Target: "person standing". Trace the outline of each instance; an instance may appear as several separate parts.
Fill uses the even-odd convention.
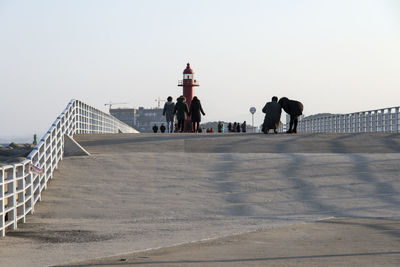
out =
[[[272,97],[271,102],[266,103],[266,104],[262,110],[263,113],[265,113],[264,123],[263,124],[262,130],[266,135],[270,131],[268,130],[273,129],[275,134],[279,132],[278,131],[280,124],[281,110],[281,106],[278,102],[278,98],[276,96]]]
[[[163,116],[167,117],[166,118],[167,125],[166,128],[168,133],[172,133],[174,129],[174,113],[175,103],[172,101],[173,99],[170,95],[167,99],[167,101],[164,106],[163,112]]]
[[[199,125],[201,120],[201,114],[205,115],[204,111],[203,111],[201,103],[197,96],[194,96],[191,103],[190,107],[189,116],[191,116],[192,126],[193,132],[198,132]]]
[[[236,126],[236,130],[239,134],[241,131],[241,127],[239,122],[237,122]]]
[[[247,130],[246,121],[244,121],[241,126],[243,134],[244,132],[245,134]]]
[[[222,133],[223,131],[224,126],[222,122],[219,122],[218,125],[218,133]]]
[[[173,114],[177,114],[176,115],[178,122],[178,128],[179,132],[183,132],[184,130],[184,123],[187,118],[189,112],[188,109],[186,101],[186,98],[183,96],[179,96],[181,97],[177,98],[177,102],[174,108],[174,110]]]
[[[229,122],[228,125],[228,132],[233,132],[233,127],[231,122]]]

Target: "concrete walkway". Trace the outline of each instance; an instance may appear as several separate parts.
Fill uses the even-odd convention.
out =
[[[375,236],[368,246],[355,250],[349,250],[349,254],[376,253],[388,264],[400,257],[395,252],[400,250],[397,219],[400,219],[400,135],[387,134],[331,135],[315,135],[203,134],[121,134],[107,135],[78,136],[76,140],[91,153],[91,157],[72,157],[64,159],[36,209],[36,213],[15,231],[8,232],[6,238],[0,240],[0,266],[37,266],[69,264],[80,261],[201,240],[257,231],[265,232],[266,242],[275,230],[287,236],[287,243],[300,244],[308,238],[315,241],[324,239],[324,228],[333,225],[348,225],[354,219],[367,219],[378,228],[389,219],[393,221],[393,235],[381,241]],[[319,249],[318,243],[311,242],[309,254],[304,252],[290,253],[255,254],[248,257],[240,256],[233,250],[222,258],[216,253],[214,266],[219,266],[221,259],[232,260],[232,265],[237,258],[290,257],[320,255],[331,255]],[[313,231],[298,228],[304,234],[297,238],[285,230],[305,226],[309,223],[333,217],[342,219],[347,224],[311,224],[323,228],[318,234],[310,235]],[[286,243],[279,243],[278,237],[273,245],[269,244],[266,251],[275,246],[284,248]],[[162,263],[169,258],[156,258],[165,266],[174,266],[180,262]],[[362,236],[375,227],[360,227]],[[338,243],[333,243],[331,249],[339,254],[346,253],[337,249]],[[385,250],[370,245],[387,243]],[[360,242],[356,234],[349,244]],[[168,259],[179,261],[180,256],[176,254]],[[384,218],[384,221],[374,222],[372,218]],[[320,260],[331,262],[333,258],[326,257]],[[220,248],[229,249],[229,245]]]
[[[342,218],[326,220],[312,223],[296,224],[217,239],[186,244],[142,252],[82,262],[72,266],[90,267],[101,266],[204,266],[229,266],[233,267],[250,266],[386,266],[400,266],[400,250],[399,246],[400,228],[400,221],[396,220],[356,218],[346,219]]]

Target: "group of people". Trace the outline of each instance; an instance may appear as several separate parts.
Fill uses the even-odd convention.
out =
[[[227,129],[228,127],[228,132],[241,132],[245,133],[247,130],[246,121],[245,121],[241,124],[238,122],[234,122],[233,125],[230,121],[230,123],[228,123]]]
[[[297,133],[298,116],[302,115],[303,109],[303,105],[301,102],[294,100],[290,100],[286,97],[282,97],[278,102],[278,97],[274,96],[271,101],[267,103],[261,111],[266,114],[264,120],[262,131],[263,133],[268,134],[269,130],[273,130],[277,134],[280,126],[280,122],[281,112],[282,109],[289,114],[290,118],[289,128],[286,133]]]
[[[166,131],[169,133],[176,132],[185,132],[185,121],[191,116],[192,132],[200,132],[203,130],[199,127],[201,120],[201,116],[205,114],[200,101],[196,96],[193,97],[189,109],[186,102],[186,98],[182,95],[178,98],[176,103],[173,102],[173,98],[169,95],[163,109],[163,114],[166,118],[167,125],[162,124],[159,129],[162,133]],[[280,126],[280,120],[282,109],[289,114],[290,118],[289,128],[286,133],[296,133],[297,131],[298,117],[303,113],[303,105],[301,102],[294,100],[290,100],[286,97],[282,97],[278,102],[278,97],[274,96],[269,103],[268,101],[261,111],[266,114],[264,120],[262,127],[262,132],[266,134],[271,130],[277,133]],[[241,125],[239,122],[229,123],[227,128],[229,132],[246,132],[246,120]],[[218,132],[222,132],[223,125],[220,121],[218,125]],[[154,125],[152,130],[156,133],[158,130],[158,126]],[[174,124],[175,115],[178,123]],[[207,132],[211,132],[209,129]]]
[[[200,100],[195,95],[192,100],[189,109],[186,102],[186,98],[182,95],[177,99],[176,105],[173,101],[173,98],[170,96],[168,97],[163,110],[163,114],[166,118],[167,126],[166,128],[167,132],[172,133],[174,130],[174,121],[175,115],[178,122],[177,125],[178,132],[184,132],[185,128],[185,121],[189,117],[191,117],[192,129],[193,132],[199,132],[199,127],[201,120],[201,115],[205,116]]]

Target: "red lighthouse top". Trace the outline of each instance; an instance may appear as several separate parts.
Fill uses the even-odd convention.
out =
[[[183,80],[181,80],[178,82],[178,86],[191,86],[191,87],[195,86],[199,86],[198,82],[195,78],[194,80],[194,71],[191,69],[190,64],[191,63],[187,63],[187,67],[186,68],[183,72]]]
[[[194,72],[190,67],[190,63],[187,63],[187,67],[186,68],[183,72],[183,74],[194,74]]]

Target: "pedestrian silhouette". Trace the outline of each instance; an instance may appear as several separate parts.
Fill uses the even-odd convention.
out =
[[[181,132],[185,131],[184,130],[184,123],[187,118],[188,114],[188,109],[186,101],[186,99],[184,96],[180,96],[177,100],[177,102],[175,106],[174,111],[173,113],[177,115],[176,116],[178,121],[178,130]]]
[[[189,116],[191,116],[192,126],[193,132],[198,132],[199,124],[201,120],[201,114],[205,115],[204,111],[203,111],[201,103],[197,96],[194,96],[191,103],[190,107]]]
[[[167,99],[167,101],[164,105],[163,112],[163,116],[167,117],[166,118],[167,126],[167,132],[172,133],[174,129],[174,112],[175,104],[172,100],[174,99],[170,96]]]
[[[262,131],[266,134],[268,134],[269,130],[272,129],[274,130],[274,133],[278,133],[278,130],[280,126],[281,109],[281,105],[278,103],[278,99],[275,95],[272,99],[271,102],[266,103],[266,104],[262,110],[263,113],[265,113],[264,124],[263,122]]]
[[[300,102],[295,100],[291,100],[287,99],[289,98],[283,97],[278,102],[284,110],[284,111],[290,115],[290,121],[289,128],[286,133],[297,133],[297,130],[298,118],[301,114],[302,116],[303,108],[303,104]]]

